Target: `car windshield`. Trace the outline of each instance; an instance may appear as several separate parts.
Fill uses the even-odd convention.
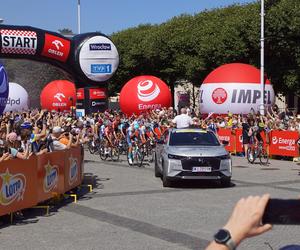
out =
[[[171,132],[170,137],[169,145],[172,146],[219,146],[220,144],[213,132],[209,131],[193,130],[186,129],[184,130],[175,130]]]

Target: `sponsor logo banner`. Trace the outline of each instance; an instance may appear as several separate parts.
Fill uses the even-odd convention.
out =
[[[69,185],[73,185],[72,184],[77,181],[78,177],[79,170],[78,165],[77,159],[72,157],[72,155],[69,159],[70,163],[69,174]]]
[[[271,136],[270,155],[295,156],[293,157],[295,157],[299,155],[299,153],[297,143],[299,136],[298,132],[288,131],[279,131],[275,130],[271,132]]]
[[[111,44],[107,43],[93,43],[89,44],[89,47],[90,51],[100,51],[111,50]]]
[[[160,93],[160,89],[156,83],[154,83],[150,80],[146,80],[138,83],[137,88],[137,95],[138,99],[144,102],[148,102],[152,101],[157,98]]]
[[[45,41],[43,50],[41,54],[42,55],[46,57],[52,58],[60,61],[64,62],[67,60],[70,50],[70,41],[50,34],[45,33]]]
[[[108,74],[112,73],[112,65],[110,64],[91,64],[91,73],[96,74]]]
[[[76,96],[77,96],[77,100],[84,100],[85,97],[84,92],[84,88],[79,88],[81,89],[77,89]]]
[[[90,99],[92,100],[99,99],[105,99],[106,97],[106,90],[103,88],[92,88],[90,89],[89,90]]]
[[[58,166],[54,166],[56,165],[51,166],[50,162],[48,161],[47,165],[44,166],[45,170],[44,182],[43,187],[44,192],[47,193],[54,189],[57,185],[58,182],[59,170]]]
[[[2,47],[1,48],[1,53],[12,54],[23,54],[34,55],[36,54],[37,46],[37,36],[36,32],[32,31],[24,30],[16,30],[4,29],[0,29]]]
[[[6,169],[6,172],[0,175],[0,183],[2,183],[0,188],[0,204],[4,206],[5,206],[9,205],[15,201],[23,200],[24,192],[25,194],[26,184],[26,179],[24,175],[20,173],[14,174],[15,175],[10,174],[8,169]]]

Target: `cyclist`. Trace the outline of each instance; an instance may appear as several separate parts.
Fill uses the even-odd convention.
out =
[[[109,148],[112,147],[113,147],[113,142],[112,144],[114,136],[113,133],[114,132],[113,129],[112,124],[108,119],[107,124],[107,125],[104,130],[105,146],[104,152],[106,155],[109,154]]]
[[[133,164],[132,147],[132,143],[133,141],[138,139],[140,135],[139,126],[138,122],[136,121],[134,121],[130,126],[127,131],[127,133],[126,138],[128,146],[128,161],[131,166]]]

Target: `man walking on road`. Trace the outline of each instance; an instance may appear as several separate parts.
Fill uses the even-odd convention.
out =
[[[181,109],[181,114],[176,116],[172,121],[172,122],[175,126],[176,123],[176,127],[179,128],[187,128],[194,123],[193,122],[193,121],[191,117],[187,115],[187,110],[184,108]]]

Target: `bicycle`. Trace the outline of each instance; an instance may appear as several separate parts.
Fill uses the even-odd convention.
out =
[[[95,139],[96,138],[93,138],[89,140],[88,145],[88,149],[91,154],[93,154],[97,153],[98,149],[99,151],[100,142],[99,138]]]
[[[131,151],[132,157],[132,164],[130,164],[128,156],[129,153],[127,149],[127,160],[129,165],[136,165],[140,167],[141,167],[144,159],[144,153],[143,149],[139,147],[138,142],[134,141],[132,144],[132,153]]]
[[[259,158],[261,165],[267,165],[269,162],[269,157],[267,152],[263,145],[263,142],[259,142],[258,145],[254,144],[249,145],[249,147],[247,150],[247,159],[249,163],[253,164],[257,158]]]
[[[118,161],[120,155],[118,145],[116,144],[117,142],[117,140],[114,140],[113,145],[107,147],[104,139],[100,145],[99,150],[100,159],[101,158],[103,160],[107,160],[108,157],[110,157],[112,161]]]

